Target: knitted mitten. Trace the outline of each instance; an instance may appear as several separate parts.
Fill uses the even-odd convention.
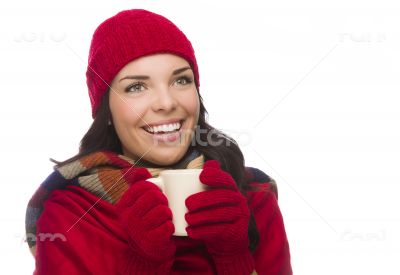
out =
[[[250,212],[247,203],[247,199],[240,193],[234,180],[231,175],[220,168],[218,161],[214,160],[209,160],[204,165],[203,170],[200,175],[200,181],[204,184],[208,186],[208,190],[191,195],[186,200],[186,204],[188,211],[185,217],[189,226],[187,228],[188,236],[194,239],[203,240],[216,265],[218,274],[250,274],[254,269],[254,261],[249,249],[248,228],[250,216]]]
[[[129,258],[122,270],[122,274],[168,274],[173,262],[175,251],[175,246],[171,238],[174,231],[174,226],[172,222],[172,213],[168,206],[168,202],[166,197],[157,186],[152,183],[144,180],[151,177],[150,173],[141,172],[142,176],[138,178],[124,194],[116,206],[121,223],[126,230],[129,236],[130,253]]]

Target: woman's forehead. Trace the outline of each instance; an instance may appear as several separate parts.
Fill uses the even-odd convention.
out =
[[[158,54],[146,55],[148,56],[143,56],[130,62],[125,65],[123,69],[125,68],[144,69],[153,68],[152,66],[155,64],[162,65],[165,67],[169,67],[173,68],[174,66],[189,65],[189,63],[183,58],[177,55],[176,55],[169,53],[156,53]]]
[[[127,74],[132,74],[132,73],[150,77],[153,75],[166,74],[173,75],[191,68],[188,62],[183,58],[179,56],[167,53],[162,53],[142,57],[134,60],[128,63],[118,72],[117,77],[119,79]]]

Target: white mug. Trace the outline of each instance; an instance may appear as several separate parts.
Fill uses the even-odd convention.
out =
[[[172,212],[175,231],[173,235],[178,236],[187,236],[186,228],[187,224],[185,217],[187,210],[185,203],[186,198],[191,195],[205,190],[205,186],[199,181],[199,175],[203,169],[175,169],[173,170],[165,170],[160,173],[159,177],[147,179],[149,181],[157,185],[167,197],[169,206]]]

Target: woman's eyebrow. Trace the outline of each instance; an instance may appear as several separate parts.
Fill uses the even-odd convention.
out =
[[[185,67],[178,69],[174,70],[172,75],[176,75],[180,73],[189,69],[191,69],[191,67]]]
[[[150,78],[149,76],[141,75],[127,75],[119,80],[119,82],[125,79],[133,79],[142,80],[146,80]],[[181,73],[189,69],[191,69],[191,67],[182,67],[184,68],[177,69],[173,71],[172,75],[176,75]]]

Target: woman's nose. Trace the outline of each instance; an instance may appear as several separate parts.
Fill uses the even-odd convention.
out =
[[[167,88],[159,88],[155,94],[155,98],[152,105],[153,111],[159,111],[163,110],[166,111],[170,111],[176,108],[177,104],[177,100],[175,98],[171,93],[171,91]]]

